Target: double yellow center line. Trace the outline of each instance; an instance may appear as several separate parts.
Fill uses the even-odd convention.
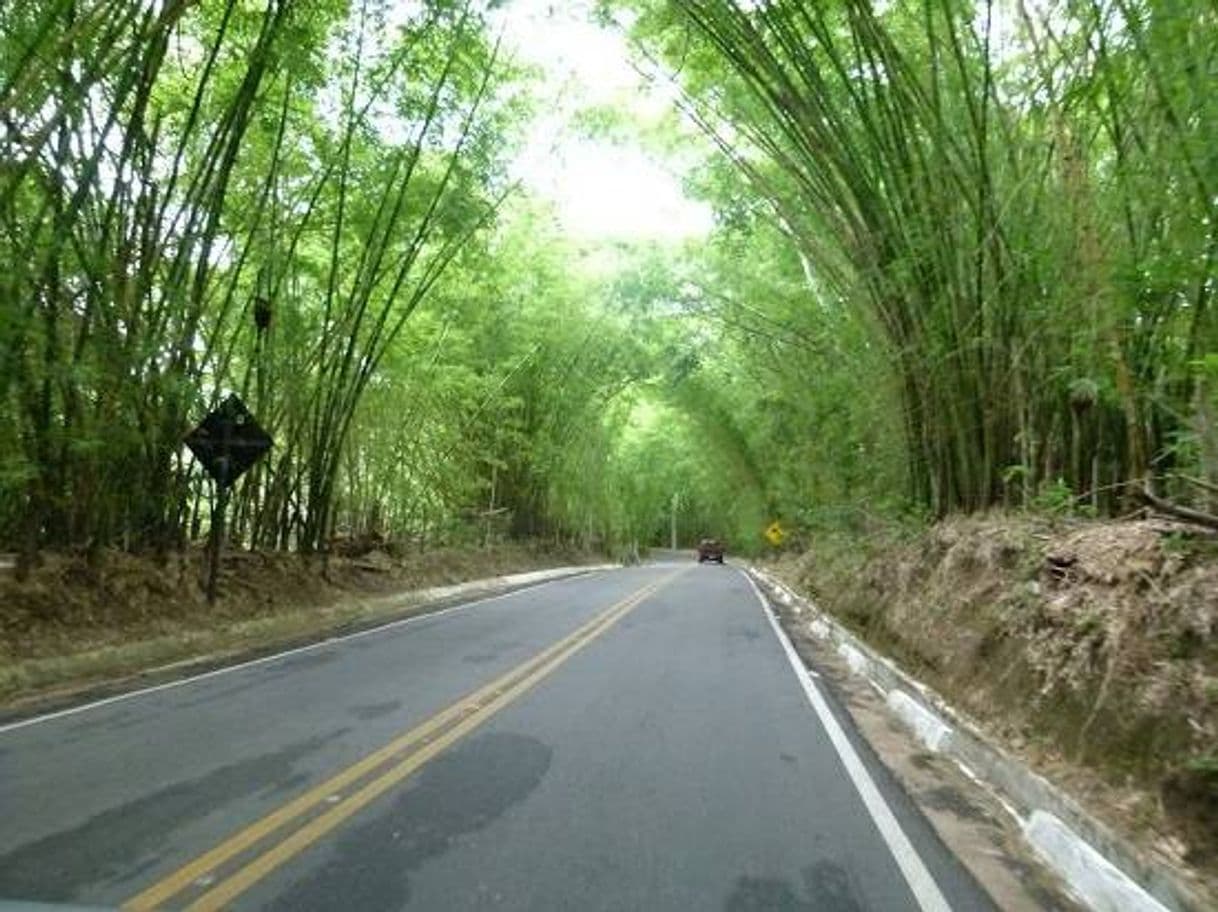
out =
[[[627,596],[564,638],[350,766],[228,838],[124,903],[122,908],[132,912],[165,908],[168,904],[198,911],[224,909],[239,895],[318,840],[521,696],[676,576],[680,570]]]

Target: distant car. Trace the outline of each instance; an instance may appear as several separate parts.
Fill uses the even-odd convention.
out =
[[[718,539],[703,539],[700,543],[698,549],[698,560],[700,564],[708,561],[712,561],[722,564],[724,561],[724,546]]]

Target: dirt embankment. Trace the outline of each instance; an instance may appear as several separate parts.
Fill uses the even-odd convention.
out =
[[[161,665],[267,647],[400,613],[405,605],[387,596],[424,588],[554,566],[594,562],[601,559],[575,551],[509,543],[488,549],[441,549],[418,553],[383,542],[361,543],[343,542],[324,570],[320,561],[289,554],[231,551],[225,556],[220,577],[220,597],[215,605],[207,604],[202,584],[206,556],[196,548],[161,560],[119,552],[106,553],[91,564],[78,556],[46,555],[27,581],[18,582],[10,570],[0,572],[0,704],[137,673]]]
[[[1209,531],[1168,521],[1068,522],[1006,516],[952,520],[926,530],[879,529],[865,536],[818,536],[807,553],[783,557],[774,568],[819,604],[977,720],[1000,741],[1083,801],[1093,812],[1155,853],[1191,867],[1212,885],[1218,883],[1218,539]]]

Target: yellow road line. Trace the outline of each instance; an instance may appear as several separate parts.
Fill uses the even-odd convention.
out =
[[[421,744],[421,748],[285,838],[249,864],[199,898],[191,909],[217,909],[381,794],[524,693],[674,577],[674,573],[628,596],[567,636],[346,769],[236,833],[123,904],[123,909],[139,912],[161,908],[167,901],[285,826],[323,805],[335,795],[403,752]]]

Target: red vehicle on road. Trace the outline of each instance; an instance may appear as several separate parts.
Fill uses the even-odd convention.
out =
[[[716,539],[703,539],[700,543],[698,549],[698,560],[700,564],[709,561],[713,561],[723,565],[724,559],[724,548],[723,543]]]

